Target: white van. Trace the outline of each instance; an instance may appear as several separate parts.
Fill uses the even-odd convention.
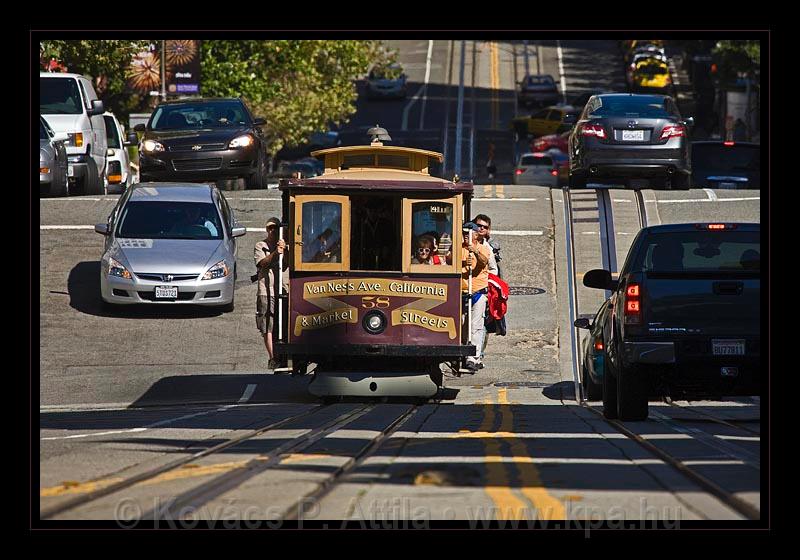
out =
[[[90,80],[82,75],[63,73],[54,73],[40,72],[40,113],[47,121],[56,133],[67,133],[69,140],[65,142],[68,158],[68,175],[70,183],[70,192],[78,191],[87,194],[102,194],[104,189],[107,155],[107,140],[105,127],[103,102],[99,100]]]
[[[129,146],[138,144],[138,139],[136,133],[132,132],[126,137],[123,132],[123,128],[114,114],[107,111],[103,116],[105,121],[107,144],[107,158],[106,189],[108,193],[124,192],[132,183],[134,178],[130,166],[130,159],[128,151]]]

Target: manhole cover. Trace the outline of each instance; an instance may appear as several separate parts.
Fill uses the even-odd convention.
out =
[[[493,384],[493,386],[498,387],[515,387],[538,388],[545,388],[550,386],[553,384],[545,382],[528,381],[526,382],[498,382]]]
[[[541,288],[522,286],[511,286],[509,290],[510,295],[539,295],[547,292]]]

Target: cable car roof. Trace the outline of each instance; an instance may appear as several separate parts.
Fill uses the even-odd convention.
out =
[[[370,152],[375,153],[386,153],[395,155],[405,153],[410,155],[413,154],[421,155],[436,159],[439,163],[443,162],[444,158],[442,153],[415,148],[395,146],[389,146],[374,144],[373,145],[351,146],[337,147],[310,152],[312,156],[317,157],[326,156],[330,154],[341,154]]]

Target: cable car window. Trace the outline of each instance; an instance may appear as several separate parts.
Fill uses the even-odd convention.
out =
[[[378,154],[378,167],[392,168],[409,169],[410,167],[409,156],[392,155]]]
[[[350,269],[357,270],[401,271],[402,236],[400,227],[402,206],[400,197],[367,195],[365,196],[350,196],[351,214]]]
[[[363,155],[345,155],[343,158],[342,169],[356,168],[361,167],[375,167],[374,154],[365,154]]]
[[[302,209],[302,263],[341,263],[342,215],[342,209],[341,204],[335,202],[319,201],[315,202],[311,201],[304,203]]]
[[[412,204],[411,216],[412,228],[412,249],[411,254],[407,256],[412,264],[439,265],[446,265],[452,262],[451,253],[453,234],[453,224],[454,206],[452,202],[434,201],[419,201]]]

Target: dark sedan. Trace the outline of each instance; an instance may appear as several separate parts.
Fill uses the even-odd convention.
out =
[[[216,182],[219,188],[228,190],[244,188],[245,184],[254,188],[267,188],[267,153],[261,126],[265,123],[264,119],[254,118],[244,103],[235,97],[214,99],[189,99],[164,102],[157,107],[146,125],[137,125],[134,129],[145,133],[140,146],[140,167],[141,181]]]
[[[588,182],[623,184],[636,179],[647,179],[651,188],[670,188],[689,189],[691,170],[689,131],[694,119],[682,117],[672,97],[661,95],[627,94],[605,94],[591,97],[584,108],[570,136],[569,143],[570,167],[570,188],[585,188]]]
[[[541,106],[555,104],[560,101],[560,95],[556,84],[552,76],[548,75],[528,75],[519,83],[518,100],[519,103],[527,106],[534,105]]]

